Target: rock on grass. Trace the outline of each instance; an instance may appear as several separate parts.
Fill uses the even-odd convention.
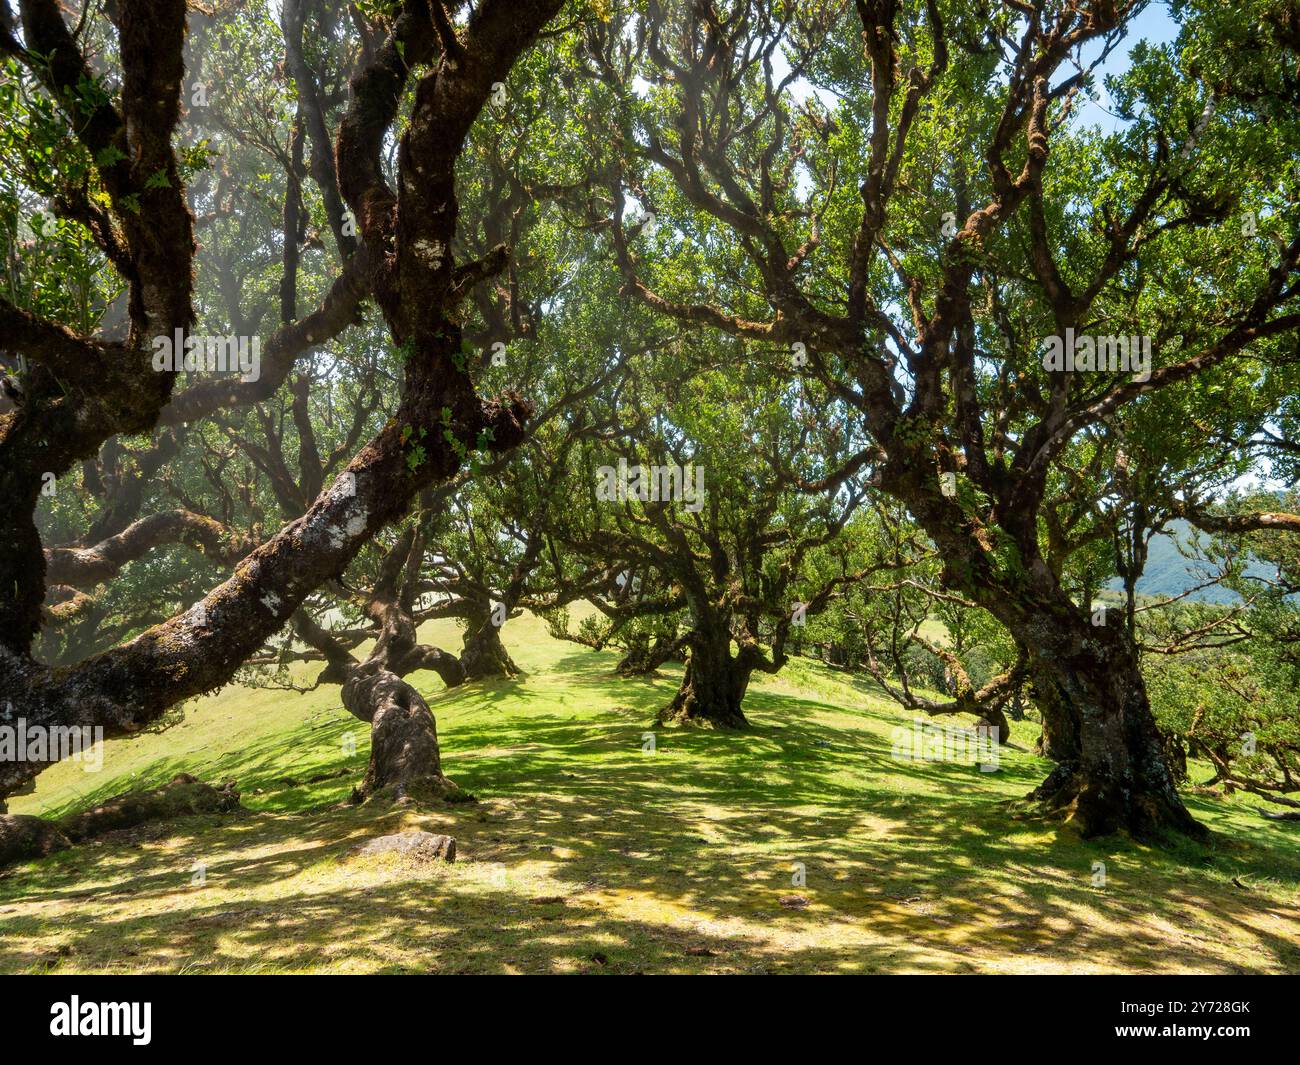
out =
[[[375,838],[362,845],[355,854],[359,857],[393,853],[419,863],[425,863],[441,860],[454,863],[456,852],[456,842],[454,838],[418,830],[414,830]]]

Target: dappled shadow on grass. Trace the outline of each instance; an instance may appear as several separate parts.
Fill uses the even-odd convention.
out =
[[[802,697],[756,692],[747,704],[755,728],[736,733],[648,727],[654,712],[676,685],[672,676],[627,681],[608,672],[608,657],[572,655],[577,673],[475,685],[436,696],[447,773],[485,802],[418,812],[376,805],[303,814],[261,813],[231,822],[197,818],[178,823],[167,838],[124,847],[82,848],[16,871],[0,883],[0,969],[149,969],[223,971],[264,968],[471,972],[1106,970],[1211,971],[1297,969],[1300,920],[1293,905],[1230,884],[1275,879],[1294,892],[1300,866],[1274,825],[1247,840],[1158,852],[1121,839],[1084,844],[1067,830],[1014,822],[1002,804],[1040,781],[1047,764],[1019,753],[1004,757],[998,774],[949,763],[899,761],[892,757],[888,732],[906,721],[871,708],[851,711]],[[454,866],[375,868],[349,857],[357,841],[414,824],[457,836],[461,858]],[[283,771],[265,750],[230,754],[265,774],[269,786]],[[205,864],[206,885],[189,885],[195,862]],[[1094,862],[1105,862],[1106,886],[1094,885]]]
[[[867,792],[860,811],[833,802],[808,811],[770,806],[764,785],[752,792],[753,807],[715,806],[714,783],[697,781],[687,797],[667,758],[656,786],[591,779],[579,756],[569,789],[500,804],[424,812],[429,827],[452,832],[463,842],[464,860],[452,866],[392,868],[391,879],[369,880],[350,867],[356,842],[400,827],[403,810],[375,807],[317,815],[257,815],[229,824],[189,818],[167,842],[119,850],[90,847],[22,871],[0,886],[0,929],[8,946],[0,949],[3,970],[202,970],[361,968],[371,971],[956,971],[986,968],[992,959],[1136,970],[1232,970],[1236,962],[1209,930],[1197,932],[1195,912],[1206,911],[1281,967],[1296,964],[1295,943],[1260,927],[1261,900],[1225,895],[1186,876],[1179,863],[1126,844],[1085,848],[1064,834],[1027,847],[1011,838],[988,804],[971,803],[925,815]],[[512,871],[540,863],[560,891],[539,899]],[[19,904],[36,900],[74,907],[55,930]],[[1107,861],[1110,881],[1104,890],[1090,886],[1090,860]],[[780,900],[794,892],[809,900],[806,910],[785,910]],[[793,862],[806,864],[807,886],[789,884]],[[205,865],[206,886],[188,886],[195,862]],[[487,869],[502,870],[504,884],[492,885]],[[1154,913],[1182,930],[1151,924]]]
[[[1252,867],[1251,853],[1163,854],[1122,841],[1084,845],[1064,830],[1027,843],[1014,837],[1020,830],[994,802],[903,798],[887,789],[801,780],[798,765],[775,775],[731,756],[712,773],[673,774],[671,759],[658,754],[654,769],[634,760],[585,773],[580,755],[570,761],[572,780],[563,799],[541,797],[525,802],[520,845],[559,844],[585,858],[561,866],[555,876],[585,883],[593,876],[614,889],[651,886],[657,897],[719,921],[741,913],[760,923],[826,920],[861,924],[870,935],[895,945],[894,961],[903,961],[904,945],[923,944],[941,969],[958,964],[963,955],[1015,954],[1065,957],[1083,967],[1205,970],[1235,967],[1234,955],[1220,940],[1223,927],[1284,967],[1297,965],[1295,911],[1288,931],[1266,929],[1270,900],[1187,876],[1189,863],[1212,864],[1229,871]],[[788,915],[778,908],[796,861],[806,867],[808,909]],[[1106,887],[1094,886],[1094,861],[1107,863]],[[766,745],[761,738],[745,738],[758,758]],[[799,801],[817,795],[817,808],[803,813]],[[1196,930],[1204,914],[1213,920]]]
[[[1043,779],[1048,763],[1028,757],[1004,758],[997,775],[970,766],[894,760],[886,737],[864,729],[831,727],[817,718],[824,707],[811,699],[761,694],[747,703],[757,727],[741,733],[661,729],[652,755],[643,751],[644,707],[658,692],[632,692],[623,681],[621,707],[607,725],[539,719],[500,722],[489,736],[461,726],[459,739],[472,750],[493,746],[502,753],[456,762],[454,772],[472,789],[510,795],[520,803],[518,847],[554,845],[579,855],[554,874],[575,884],[602,883],[614,890],[650,887],[658,898],[719,922],[741,914],[761,924],[815,920],[852,924],[893,946],[889,964],[919,964],[899,944],[924,942],[944,967],[960,968],[963,957],[995,954],[1031,968],[1040,957],[1094,968],[1232,970],[1243,956],[1291,969],[1300,964],[1295,908],[1231,884],[1232,877],[1282,881],[1294,891],[1300,872],[1294,851],[1272,848],[1286,839],[1272,825],[1243,843],[1218,835],[1210,849],[1188,844],[1165,852],[1120,839],[1084,844],[1070,830],[1011,821],[1001,800],[1022,794]],[[783,911],[778,895],[798,891],[809,899],[807,910]],[[794,862],[806,866],[807,888],[790,886]],[[1099,861],[1105,863],[1106,885],[1096,882]],[[870,714],[886,725],[901,723],[888,715]]]
[[[711,966],[706,959],[692,960],[688,948],[719,958],[736,949],[737,940],[695,934],[674,936],[653,924],[611,917],[598,905],[578,899],[540,907],[504,889],[463,896],[445,890],[442,878],[428,877],[363,888],[343,887],[327,893],[289,893],[255,906],[197,905],[171,921],[133,915],[104,930],[127,947],[104,953],[99,943],[101,929],[80,931],[53,951],[16,954],[5,962],[6,969],[54,971],[75,965],[79,971],[126,971],[161,960],[170,972],[210,972],[360,970],[379,973],[636,972],[657,968],[662,959],[704,971]]]
[[[170,971],[227,971],[346,968],[355,962],[368,971],[634,971],[643,959],[663,951],[684,959],[688,948],[714,955],[738,944],[607,915],[596,898],[535,900],[503,887],[484,886],[484,861],[422,867],[380,863],[380,880],[365,880],[375,869],[353,854],[360,840],[405,827],[411,811],[392,806],[333,812],[333,816],[264,815],[251,817],[216,836],[204,819],[188,819],[173,838],[169,861],[146,849],[81,851],[79,862],[64,854],[0,883],[1,971],[130,971],[143,968]],[[41,914],[24,914],[17,904],[33,899],[85,907],[85,919],[66,922],[52,938]],[[463,837],[468,820],[486,822],[491,816],[474,808],[453,808],[448,818]],[[205,884],[191,885],[193,862],[204,862]]]

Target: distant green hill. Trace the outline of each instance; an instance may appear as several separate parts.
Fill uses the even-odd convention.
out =
[[[1178,595],[1203,582],[1207,576],[1207,566],[1185,556],[1179,549],[1180,544],[1186,548],[1197,534],[1195,529],[1186,522],[1180,520],[1171,524],[1169,533],[1157,535],[1151,542],[1147,564],[1137,584],[1137,593],[1141,596],[1164,598]],[[1186,598],[1196,601],[1222,603],[1238,602],[1239,597],[1233,592],[1217,585],[1194,592]],[[1264,575],[1268,572],[1264,566],[1256,564],[1249,567],[1248,572]],[[1121,581],[1117,578],[1108,583],[1107,588],[1118,591],[1123,587]]]

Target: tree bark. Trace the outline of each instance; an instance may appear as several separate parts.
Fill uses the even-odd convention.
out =
[[[472,618],[467,628],[460,658],[460,664],[467,680],[478,680],[494,678],[514,678],[523,672],[512,660],[501,639],[501,627],[494,625],[489,617],[481,620]]]
[[[355,717],[371,722],[371,752],[367,772],[359,791],[366,799],[382,792],[393,799],[408,797],[425,800],[454,798],[459,794],[457,786],[442,774],[434,715],[418,691],[396,675],[372,662],[357,669],[341,689],[344,705]]]
[[[694,631],[687,637],[688,659],[682,683],[672,702],[658,715],[657,724],[681,723],[716,728],[740,729],[749,726],[741,706],[753,669],[731,653],[731,632],[726,625],[711,623]]]
[[[1000,706],[986,706],[979,714],[980,724],[992,730],[997,744],[1004,744],[1009,741],[1011,732],[1009,723],[1006,714]]]
[[[1033,810],[1076,826],[1086,839],[1123,829],[1140,838],[1155,838],[1170,830],[1201,839],[1207,832],[1184,808],[1166,760],[1164,739],[1151,712],[1135,649],[1122,629],[1092,626],[1085,615],[1071,606],[1071,610],[1043,611],[1027,621],[1017,618],[1014,634],[1023,638],[1031,657],[1034,698],[1044,718],[1040,752],[1058,763],[1054,771],[1028,797]]]
[[[680,654],[685,643],[684,639],[660,635],[656,635],[652,643],[648,636],[635,639],[614,669],[622,677],[644,676],[655,673],[659,667]]]

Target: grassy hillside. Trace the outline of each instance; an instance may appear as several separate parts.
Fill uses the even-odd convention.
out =
[[[446,693],[433,673],[415,677],[437,716],[447,772],[481,801],[434,811],[375,805],[336,808],[365,769],[366,731],[341,709],[335,687],[305,694],[231,688],[189,707],[183,723],[165,732],[111,742],[98,775],[66,763],[41,776],[36,792],[11,803],[13,812],[62,814],[134,786],[160,784],[181,769],[213,782],[237,778],[250,815],[235,820],[200,817],[71,851],[0,874],[0,971],[327,972],[1286,971],[1300,971],[1300,831],[1262,820],[1248,801],[1190,801],[1194,813],[1217,832],[1213,845],[1163,853],[1122,840],[1083,844],[1066,830],[1009,820],[1002,801],[1023,795],[1046,771],[1028,751],[1035,729],[1022,726],[995,774],[964,765],[893,759],[890,735],[911,718],[846,679],[803,661],[756,685],[746,705],[755,729],[743,735],[660,729],[653,754],[643,751],[643,736],[675,678],[628,682],[609,673],[615,658],[551,640],[533,618],[510,622],[504,635],[526,678]],[[431,866],[352,856],[358,842],[409,826],[453,834],[460,845],[456,864]],[[455,630],[431,627],[426,637],[455,647]],[[1105,862],[1106,886],[1093,886],[1096,862]],[[798,864],[806,869],[806,885],[791,882]]]

